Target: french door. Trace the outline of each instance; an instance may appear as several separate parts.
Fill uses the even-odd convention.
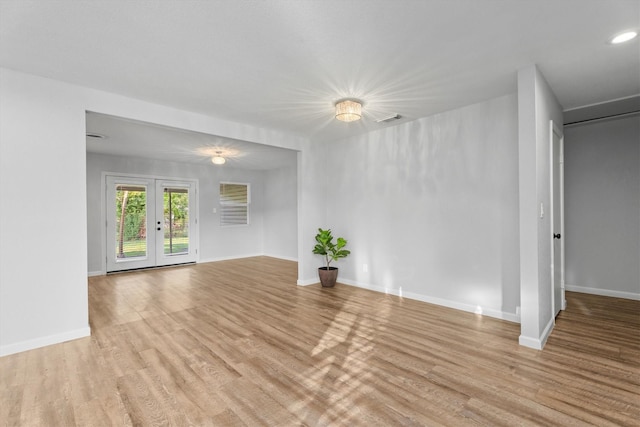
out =
[[[106,264],[107,272],[119,271],[193,262],[197,260],[197,246],[196,191],[194,182],[147,178],[113,176],[107,175],[106,180]]]

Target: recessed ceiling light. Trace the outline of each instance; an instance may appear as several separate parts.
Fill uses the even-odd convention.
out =
[[[629,41],[637,37],[638,34],[637,31],[626,31],[626,32],[618,34],[610,39],[610,43],[613,44],[618,44],[623,43],[627,41]]]

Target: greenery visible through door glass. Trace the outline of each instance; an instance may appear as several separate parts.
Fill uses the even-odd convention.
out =
[[[188,253],[189,249],[189,198],[188,189],[184,188],[164,188],[164,195],[163,205],[164,219],[164,255],[183,254]]]
[[[147,254],[146,224],[147,206],[146,188],[144,186],[116,185],[116,216],[117,220],[116,229],[116,258],[119,259],[144,256]]]

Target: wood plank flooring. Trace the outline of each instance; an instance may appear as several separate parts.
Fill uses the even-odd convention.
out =
[[[339,284],[331,289],[296,286],[296,263],[265,257],[251,258],[89,278],[91,337],[0,358],[0,421],[2,425],[43,426],[161,425],[230,426],[440,426],[487,425],[638,426],[640,418],[640,302],[572,293],[567,293],[568,309],[560,314],[554,331],[542,353],[517,345],[520,325]]]

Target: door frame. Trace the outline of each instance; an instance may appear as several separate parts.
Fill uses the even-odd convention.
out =
[[[151,230],[155,230],[154,223],[156,204],[156,189],[155,180],[138,177],[126,177],[118,175],[106,175],[104,184],[106,196],[104,201],[106,222],[105,220],[105,251],[106,273],[124,270],[131,269],[147,268],[155,266],[156,255],[155,234]],[[146,236],[146,253],[142,256],[123,259],[119,260],[114,256],[117,244],[114,239],[114,232],[117,231],[115,215],[117,218],[116,205],[116,184],[120,184],[128,186],[137,186],[145,188],[146,208],[145,220]]]
[[[194,186],[195,190],[193,213],[195,215],[194,220],[193,240],[189,242],[192,243],[195,251],[195,262],[198,263],[200,259],[199,242],[200,238],[199,225],[199,206],[200,202],[199,197],[200,193],[199,188],[199,180],[197,179],[156,175],[151,175],[102,171],[101,174],[101,192],[100,197],[101,208],[100,210],[102,229],[100,240],[101,254],[101,271],[103,275],[107,275],[107,219],[106,204],[107,176],[114,176],[135,179],[146,179],[191,182]]]
[[[550,228],[552,235],[550,240],[551,252],[551,308],[553,315],[553,319],[555,324],[556,311],[555,290],[556,285],[555,280],[555,273],[558,267],[555,264],[555,239],[552,234],[559,233],[561,236],[559,240],[560,246],[560,281],[561,297],[560,310],[566,310],[565,283],[565,239],[564,196],[564,137],[562,129],[555,124],[553,120],[550,120],[550,167],[549,171],[550,181]],[[558,186],[560,192],[559,197],[560,206],[556,207],[554,202],[555,198],[554,162],[559,161],[558,174],[559,181]],[[554,159],[554,143],[555,139],[559,145],[558,159]],[[555,208],[559,208],[560,224],[555,224]]]
[[[197,188],[192,180],[164,179],[155,179],[155,193],[156,203],[155,220],[157,223],[159,214],[162,210],[162,216],[164,219],[164,206],[161,207],[160,199],[163,198],[164,188],[187,188],[189,193],[189,223],[188,227],[189,245],[189,249],[187,253],[166,254],[164,251],[164,225],[162,231],[163,239],[156,239],[155,260],[155,267],[175,265],[183,263],[196,262],[198,254],[197,236],[191,234],[198,233],[197,226],[198,222],[197,211]],[[196,216],[192,215],[192,210],[195,210]],[[158,224],[154,224],[155,229]]]

